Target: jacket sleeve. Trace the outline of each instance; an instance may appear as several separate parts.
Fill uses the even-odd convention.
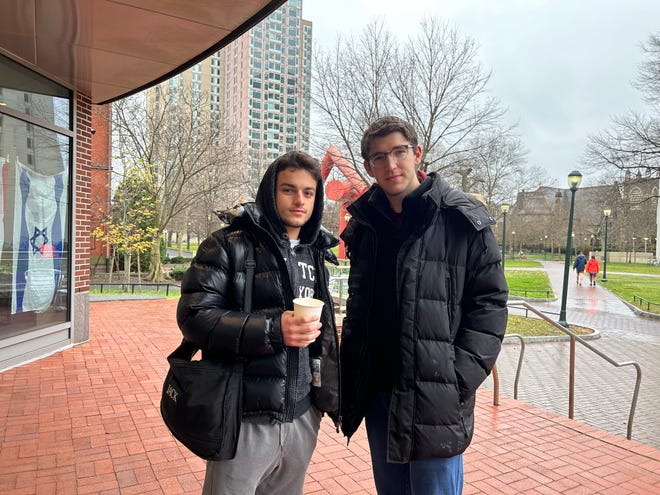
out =
[[[462,305],[463,309],[461,323],[455,341],[455,368],[458,380],[461,400],[466,401],[474,395],[477,389],[491,371],[501,349],[501,343],[506,330],[508,312],[507,307],[508,291],[497,243],[489,228],[477,233],[471,245],[465,290]]]
[[[235,243],[239,242],[234,238],[230,244],[221,233],[215,233],[200,244],[196,255],[184,276],[181,287],[181,295],[177,309],[177,322],[184,338],[212,355],[251,358],[275,353],[283,349],[283,341],[280,324],[281,311],[276,315],[268,316],[264,314],[243,312],[243,294],[245,283],[245,249],[237,249]]]

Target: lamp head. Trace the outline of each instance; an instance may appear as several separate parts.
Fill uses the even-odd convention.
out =
[[[570,188],[572,191],[576,191],[580,185],[580,184],[582,180],[582,175],[579,171],[573,170],[575,171],[570,172],[568,176],[568,184]]]
[[[501,206],[501,210],[503,214],[505,214],[509,211],[510,205],[507,203],[503,203]]]
[[[605,209],[604,208],[603,213],[605,217],[609,217],[611,214],[611,209]]]

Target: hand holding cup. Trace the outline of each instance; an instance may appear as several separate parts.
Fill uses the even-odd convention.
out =
[[[285,345],[295,347],[306,347],[312,343],[320,334],[321,323],[320,318],[323,306],[323,301],[312,298],[298,298],[293,300],[294,306],[294,312],[288,311],[283,313],[281,321],[282,323],[282,331]]]

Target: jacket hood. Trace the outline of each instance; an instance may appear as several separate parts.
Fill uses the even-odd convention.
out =
[[[267,222],[269,226],[264,226],[274,234],[278,239],[286,237],[286,229],[277,211],[276,202],[276,187],[278,167],[282,156],[270,164],[263,177],[258,189],[255,203],[262,214],[260,222]],[[314,206],[314,210],[310,218],[301,229],[299,239],[302,244],[310,244],[314,242],[321,228],[324,200],[322,179],[318,179],[317,184]]]

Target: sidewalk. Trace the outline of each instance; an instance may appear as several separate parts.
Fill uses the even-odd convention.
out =
[[[575,274],[571,271],[568,285],[567,304],[567,322],[599,330],[600,339],[590,341],[591,345],[618,362],[635,361],[641,365],[642,377],[638,403],[633,422],[632,439],[660,449],[660,424],[657,419],[660,408],[660,320],[638,316],[624,303],[606,289],[606,283],[593,287],[576,285]],[[575,401],[574,419],[620,436],[625,436],[636,375],[632,367],[615,367],[578,344],[576,348]],[[518,398],[523,401],[562,415],[568,415],[569,345],[565,342],[527,345]],[[519,345],[505,345],[498,361],[501,392],[513,397],[513,378],[516,370]],[[548,313],[551,318],[557,320],[560,308],[563,273],[563,262],[543,262],[557,299],[546,303],[534,302],[534,306]],[[486,386],[491,383],[488,378]]]
[[[96,302],[91,305],[91,342],[0,374],[0,494],[200,494],[205,463],[188,452],[171,437],[162,422],[158,410],[160,387],[166,371],[166,355],[180,342],[174,316],[176,301],[169,300]],[[660,493],[660,451],[503,396],[499,406],[492,406],[492,393],[483,387],[478,394],[475,438],[465,454],[465,494],[552,494],[569,493],[592,494],[651,494]],[[307,478],[305,494],[375,494],[365,432],[361,427],[347,448],[344,437],[336,433],[330,421],[325,417]]]

